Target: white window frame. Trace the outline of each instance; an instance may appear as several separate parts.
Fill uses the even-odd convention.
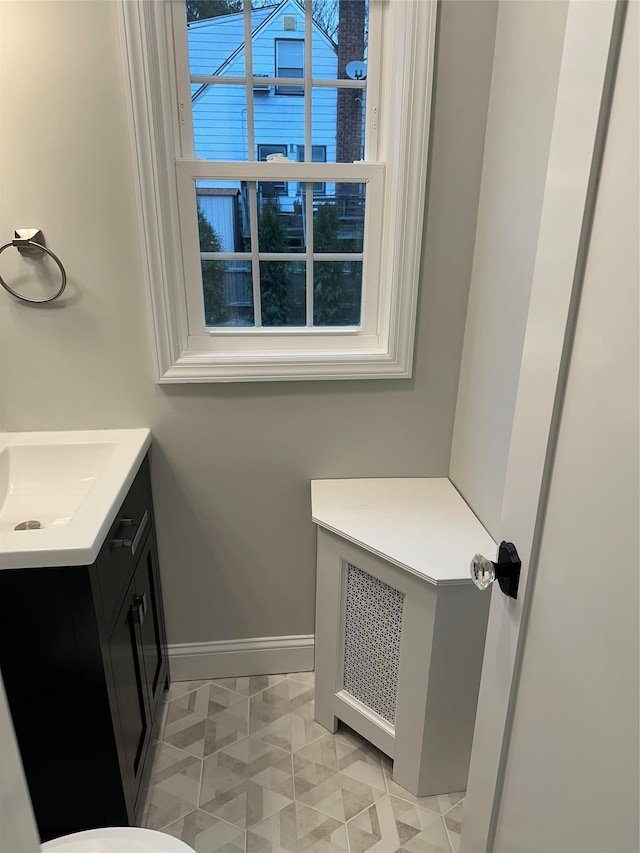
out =
[[[381,56],[380,84],[367,86],[367,150],[377,152],[377,160],[352,164],[272,163],[246,162],[226,164],[177,157],[190,106],[179,101],[173,70],[177,65],[172,36],[171,3],[121,0],[119,14],[144,268],[148,288],[156,381],[163,383],[323,379],[407,378],[411,377],[425,202],[436,21],[436,0],[370,0],[372,14],[380,14],[383,26],[370,30],[369,55]],[[198,328],[196,303],[203,300],[194,283],[200,280],[194,180],[212,178],[252,181],[285,180],[316,182],[357,181],[367,183],[367,223],[368,240],[363,251],[363,317],[361,327],[289,329],[274,328],[221,330]],[[192,223],[186,223],[178,210],[192,203]]]

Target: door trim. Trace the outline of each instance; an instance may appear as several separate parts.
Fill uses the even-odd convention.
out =
[[[595,200],[624,21],[625,0],[592,3],[571,0],[568,11],[531,294],[509,452],[499,536],[515,543],[522,561],[519,598],[515,602],[493,589],[460,850],[464,853],[493,850],[520,667],[525,641],[528,615],[573,335],[592,223]]]

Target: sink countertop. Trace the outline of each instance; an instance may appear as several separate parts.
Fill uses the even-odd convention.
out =
[[[133,429],[0,433],[0,569],[88,565],[94,562],[151,443],[151,431],[146,428]],[[48,518],[40,529],[13,530],[19,515],[21,520]],[[35,511],[28,512],[32,500]]]

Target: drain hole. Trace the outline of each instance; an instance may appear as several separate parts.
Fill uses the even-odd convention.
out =
[[[40,529],[42,526],[40,520],[27,520],[20,523],[15,526],[14,530],[31,530]]]

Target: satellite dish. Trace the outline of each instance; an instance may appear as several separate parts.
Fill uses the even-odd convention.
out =
[[[345,70],[348,77],[355,80],[362,80],[366,79],[367,73],[367,67],[365,62],[361,61],[351,61],[346,66]]]

